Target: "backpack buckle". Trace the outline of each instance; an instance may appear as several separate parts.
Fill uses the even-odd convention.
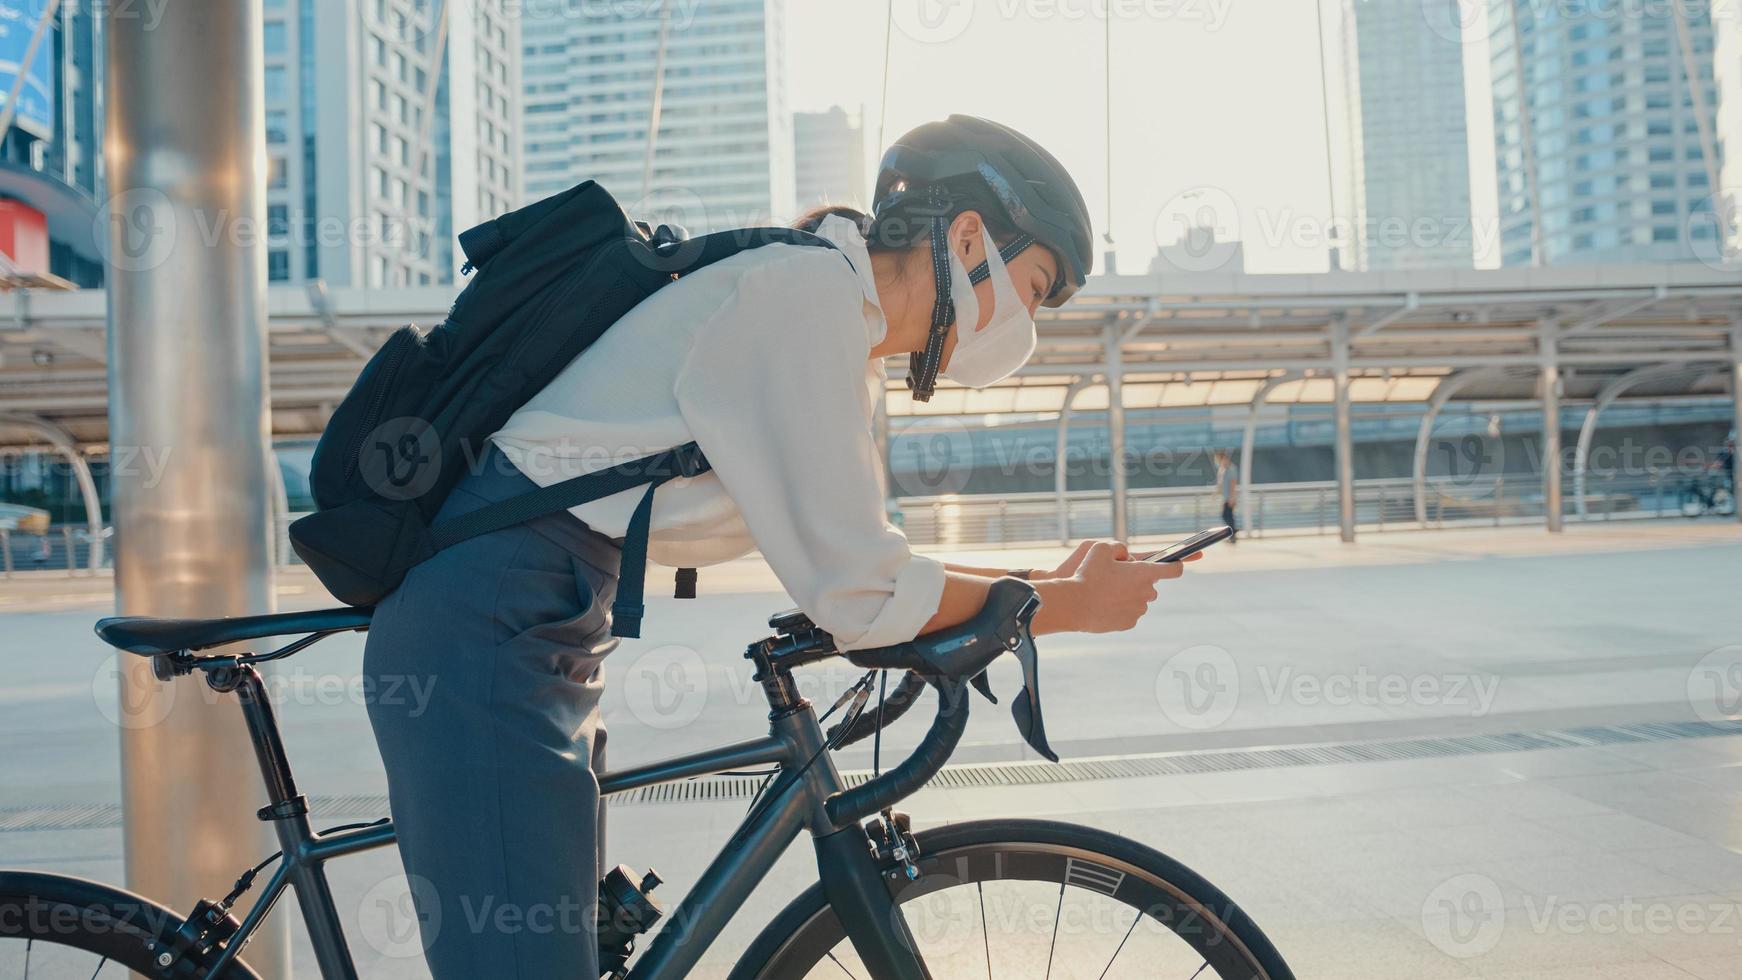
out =
[[[703,474],[711,470],[711,466],[699,446],[692,442],[673,448],[673,461],[679,477],[692,478]]]

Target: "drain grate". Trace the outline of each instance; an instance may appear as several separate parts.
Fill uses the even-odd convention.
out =
[[[1219,749],[1087,759],[1056,764],[1040,761],[947,766],[929,785],[933,787],[971,789],[1388,761],[1403,761],[1564,748],[1585,748],[1742,735],[1742,719],[1711,722],[1674,722],[1600,726],[1495,734],[1401,738],[1385,740],[1248,749]],[[101,829],[121,826],[121,809],[116,804],[71,804],[0,808],[0,832]],[[764,780],[755,776],[721,776],[641,788],[609,798],[616,805],[749,801]],[[310,797],[311,814],[318,818],[375,818],[388,814],[387,796],[381,794]],[[843,772],[843,781],[856,786],[870,779],[869,771]]]

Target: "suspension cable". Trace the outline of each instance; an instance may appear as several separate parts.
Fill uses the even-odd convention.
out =
[[[890,56],[892,43],[893,9],[894,0],[888,0],[886,7],[886,16],[879,116],[876,150],[880,155],[886,147],[884,142],[890,77]]]
[[[665,70],[671,14],[671,0],[661,0],[656,52],[651,95],[650,112],[646,141],[640,194],[645,198],[651,190],[651,184],[661,119]]]
[[[1323,0],[1315,0],[1315,12],[1317,24],[1318,51],[1321,80],[1321,104],[1327,173],[1327,186],[1333,245],[1341,240],[1337,233],[1336,172],[1334,164],[1329,99],[1329,73],[1324,26]],[[1343,267],[1342,260],[1344,249],[1333,247],[1331,272],[1338,271]],[[1352,10],[1345,16],[1353,16]]]
[[[1107,272],[1113,274],[1113,202],[1114,198],[1113,183],[1114,162],[1113,158],[1112,59],[1112,4],[1103,4],[1104,30],[1104,99],[1106,215],[1103,237],[1107,248],[1106,258]]]

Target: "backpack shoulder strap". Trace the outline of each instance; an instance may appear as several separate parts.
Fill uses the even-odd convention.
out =
[[[690,442],[660,453],[582,475],[482,507],[428,528],[428,541],[433,553],[474,537],[513,526],[639,486],[648,487],[625,532],[616,599],[613,605],[613,636],[638,638],[645,609],[643,599],[652,499],[657,488],[673,478],[698,476],[712,468],[697,444]],[[688,590],[693,598],[694,570],[680,577],[680,598],[686,577]]]
[[[689,273],[744,251],[772,244],[782,244],[826,248],[834,251],[852,266],[851,260],[831,241],[819,235],[797,229],[780,227],[757,227],[723,231],[681,241],[664,243],[655,250],[662,263],[661,270],[680,275]]]

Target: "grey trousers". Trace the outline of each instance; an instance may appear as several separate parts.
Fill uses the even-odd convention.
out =
[[[434,979],[599,977],[593,927],[604,827],[596,773],[602,767],[606,735],[597,710],[602,687],[601,661],[617,644],[609,634],[608,609],[615,593],[620,553],[616,545],[565,512],[457,544],[413,569],[400,587],[377,607],[367,640],[363,671],[379,691],[425,691],[427,698],[372,698],[369,715],[388,776],[390,806],[430,968]],[[493,448],[446,502],[441,516],[452,516],[535,488]]]

